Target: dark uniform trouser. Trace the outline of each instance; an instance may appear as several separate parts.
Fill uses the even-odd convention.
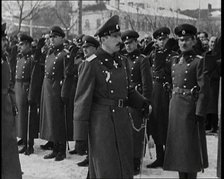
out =
[[[197,177],[197,173],[189,173],[183,172],[179,172],[179,178],[182,179],[196,179]]]

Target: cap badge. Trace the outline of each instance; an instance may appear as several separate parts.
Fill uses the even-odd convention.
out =
[[[186,31],[184,30],[182,30],[182,35],[185,35],[186,33]]]
[[[163,31],[162,33],[161,31],[161,35],[164,35]]]
[[[126,36],[126,40],[130,39],[128,38],[130,37]]]
[[[120,28],[118,24],[116,24],[116,29],[119,30],[119,28]]]

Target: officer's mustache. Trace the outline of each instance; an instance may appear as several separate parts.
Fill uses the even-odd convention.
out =
[[[117,45],[116,43],[116,46],[120,47],[121,45],[120,41]]]

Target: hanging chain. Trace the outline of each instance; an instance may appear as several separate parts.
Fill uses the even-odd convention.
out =
[[[133,118],[130,112],[128,112],[129,116],[131,121],[132,127],[136,132],[140,132],[142,129],[146,128],[146,125],[145,120],[146,120],[148,119],[144,118],[142,123],[140,127],[141,128],[137,128],[135,127]]]

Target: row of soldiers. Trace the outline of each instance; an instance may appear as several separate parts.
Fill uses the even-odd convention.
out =
[[[40,39],[33,54],[31,45],[33,38],[24,34],[20,35],[15,78],[15,87],[16,105],[18,109],[18,119],[16,120],[17,134],[24,146],[18,152],[28,155],[34,152],[34,138],[37,138],[40,131],[40,138],[49,141],[43,148],[52,147],[53,151],[43,158],[48,159],[55,158],[55,161],[60,161],[66,158],[66,141],[76,140],[75,150],[69,152],[82,155],[88,153],[87,160],[89,164],[89,178],[133,178],[133,174],[139,174],[146,143],[145,139],[152,135],[155,142],[157,159],[151,164],[147,165],[148,168],[162,167],[166,170],[172,170],[179,171],[180,177],[195,178],[197,172],[208,166],[206,141],[204,133],[204,119],[206,112],[207,97],[209,86],[210,72],[217,67],[216,56],[210,51],[205,59],[198,55],[200,50],[197,45],[195,37],[197,29],[189,24],[183,24],[175,28],[174,32],[177,36],[178,40],[169,37],[170,29],[166,27],[158,29],[153,33],[154,43],[150,43],[143,48],[139,46],[138,39],[139,35],[136,31],[130,30],[120,33],[119,17],[115,15],[99,28],[95,35],[98,39],[88,35],[82,36],[77,40],[77,45],[73,44],[66,49],[64,42],[65,34],[61,28],[57,26],[52,27],[48,35]],[[148,116],[150,107],[152,105],[152,114]],[[147,125],[147,117],[150,118]]]

